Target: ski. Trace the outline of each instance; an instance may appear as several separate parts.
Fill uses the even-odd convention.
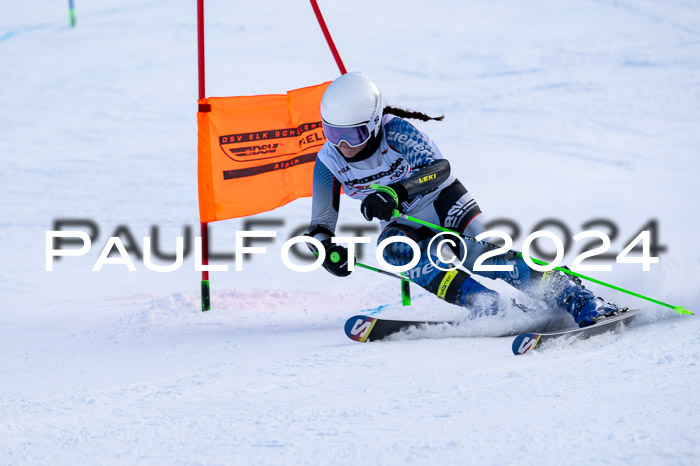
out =
[[[357,315],[348,319],[345,324],[345,333],[351,339],[358,342],[374,341],[383,339],[391,335],[408,329],[413,327],[417,328],[425,326],[452,325],[458,323],[451,321],[411,321],[382,319],[363,315]]]
[[[602,320],[593,325],[586,327],[547,333],[524,333],[517,336],[514,340],[512,346],[513,354],[518,355],[523,354],[546,342],[567,337],[574,337],[578,339],[584,339],[610,331],[617,331],[622,328],[623,324],[628,324],[639,314],[639,310],[628,310],[619,314]],[[461,322],[455,321],[416,321],[383,319],[364,315],[356,315],[346,321],[344,329],[348,338],[358,342],[364,342],[381,340],[391,335],[413,328],[444,325],[451,326]]]
[[[578,339],[584,339],[610,331],[617,331],[624,328],[624,324],[630,323],[641,312],[638,310],[626,310],[617,315],[606,318],[592,325],[586,327],[563,331],[548,333],[526,333],[518,335],[514,340],[512,346],[512,350],[515,355],[524,354],[545,342],[571,337]]]

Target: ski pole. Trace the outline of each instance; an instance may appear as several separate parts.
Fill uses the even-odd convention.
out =
[[[401,280],[401,288],[402,302],[403,306],[410,306],[411,302],[410,289],[409,284],[414,281],[407,277],[403,273],[400,275],[396,274],[383,270],[364,264],[355,261],[355,265],[366,269],[372,271]],[[337,254],[337,252],[331,253],[331,259],[333,262],[333,254]],[[338,257],[334,262],[340,259]]]
[[[402,275],[397,274],[380,269],[361,263],[356,261],[354,265],[374,272],[375,272],[394,278],[404,281],[409,282],[413,282],[411,279],[402,274]],[[340,260],[340,256],[338,252],[333,252],[330,256],[331,262],[336,263]],[[314,251],[313,254],[318,258],[318,253]]]
[[[74,4],[73,0],[69,0],[69,11],[70,23],[71,27],[75,27],[76,21],[75,11]]]
[[[587,280],[625,293],[672,309],[680,315],[686,314],[693,315],[691,311],[686,310],[683,306],[674,306],[622,288],[572,271],[568,269],[560,267],[554,267],[555,270]],[[480,241],[475,238],[465,234],[457,232],[429,222],[403,214],[397,210],[394,210],[392,216],[430,227],[437,230],[445,232],[452,233],[472,242],[482,245],[491,249],[499,249],[499,247],[491,243],[484,241]],[[509,249],[506,254],[514,254],[523,259],[523,253]],[[530,257],[533,262],[539,265],[549,265],[549,263]]]
[[[409,278],[380,269],[358,262],[354,264],[359,267],[363,268],[388,276],[404,281],[411,282],[413,281]]]
[[[362,268],[401,280],[401,286],[402,304],[405,306],[410,306],[411,302],[410,291],[409,284],[414,281],[402,274],[400,275],[373,267],[356,261],[355,265]],[[340,254],[337,252],[331,252],[330,259],[333,263],[337,263],[340,259]],[[313,254],[318,257],[318,252],[314,251]]]

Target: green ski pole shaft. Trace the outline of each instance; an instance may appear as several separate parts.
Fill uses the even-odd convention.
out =
[[[412,280],[406,277],[390,272],[370,266],[362,263],[356,262],[355,265],[359,267],[379,273],[394,278],[410,282],[412,282]]]
[[[693,315],[693,313],[687,310],[682,306],[674,306],[616,286],[572,271],[568,269],[560,267],[554,267],[554,269],[598,284],[654,303],[672,309],[680,315],[686,314]],[[393,217],[399,218],[423,225],[437,230],[454,234],[472,242],[482,245],[491,249],[499,249],[499,247],[491,243],[484,241],[480,241],[475,238],[432,223],[403,214],[394,209]],[[531,261],[539,265],[549,265],[549,263],[530,257]],[[524,257],[522,253],[514,250],[509,250],[505,254],[513,254],[521,258]]]
[[[70,23],[71,27],[75,27],[76,23],[76,18],[75,13],[74,2],[73,0],[69,0],[69,13]]]
[[[402,304],[405,306],[410,306],[411,302],[409,282],[413,282],[409,278],[402,274],[400,275],[386,271],[364,264],[355,261],[355,265],[359,267],[401,280],[401,284]],[[336,251],[330,254],[330,260],[336,264],[340,259],[340,256]]]

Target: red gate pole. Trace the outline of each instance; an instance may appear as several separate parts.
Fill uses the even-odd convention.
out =
[[[328,29],[319,7],[316,0],[310,0],[311,5],[314,11],[315,15],[330,49],[332,54],[341,73],[346,75],[347,71],[343,62],[338,52],[331,35]]]
[[[204,49],[204,0],[197,0],[197,29],[198,51],[198,74],[199,94],[198,98],[201,99],[205,98],[205,72]]]
[[[204,47],[204,0],[197,0],[197,31],[198,53],[198,85],[199,89],[198,98],[200,100],[205,98],[205,70]],[[210,298],[209,275],[208,270],[202,270],[201,291],[202,312],[210,310]],[[209,262],[208,233],[208,222],[200,222],[202,243],[202,264],[205,269]]]

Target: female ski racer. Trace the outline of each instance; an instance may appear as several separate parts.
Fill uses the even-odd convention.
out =
[[[319,240],[326,249],[324,268],[334,275],[343,277],[350,274],[348,252],[345,246],[332,243],[338,215],[340,186],[350,197],[361,201],[361,212],[368,221],[378,218],[382,224],[378,243],[390,236],[406,236],[420,246],[421,256],[419,262],[407,273],[415,283],[448,302],[468,309],[470,318],[498,313],[506,306],[497,293],[476,281],[464,270],[456,269],[443,271],[430,265],[429,255],[435,264],[442,264],[436,250],[427,250],[434,233],[431,229],[406,220],[391,218],[394,209],[414,217],[475,237],[484,231],[485,219],[475,199],[450,171],[450,166],[434,142],[405,119],[438,120],[422,113],[384,106],[380,91],[372,81],[362,73],[352,72],[340,76],[329,85],[322,98],[321,107],[322,126],[327,140],[318,153],[313,178],[312,220],[307,234]],[[511,272],[474,272],[489,278],[503,280],[518,289],[570,313],[582,328],[620,310],[617,306],[606,302],[582,286],[579,279],[557,271],[542,273],[529,268],[523,259],[514,255],[502,255],[483,261],[485,265],[514,265]],[[404,265],[412,259],[413,251],[407,243],[395,242],[384,248],[384,259],[391,265]],[[487,248],[480,245],[471,246],[464,266],[472,271],[474,262]],[[341,258],[336,263],[329,259],[334,251]]]

